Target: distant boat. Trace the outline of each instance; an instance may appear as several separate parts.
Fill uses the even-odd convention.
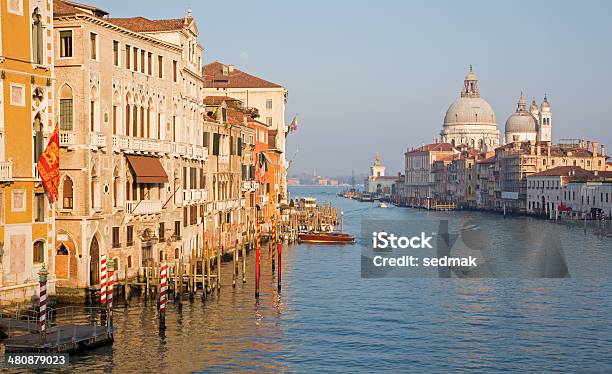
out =
[[[304,233],[299,233],[298,236],[299,243],[333,244],[353,244],[355,240],[355,237],[347,233],[337,232],[308,232]]]
[[[378,207],[381,208],[388,208],[388,205],[386,203],[382,202],[380,203],[379,203]]]

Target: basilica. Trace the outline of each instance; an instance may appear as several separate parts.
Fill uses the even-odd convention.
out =
[[[494,111],[489,103],[481,97],[478,79],[471,66],[464,80],[464,84],[458,99],[450,105],[446,113],[442,130],[440,134],[440,142],[449,143],[456,147],[462,145],[483,151],[491,151],[500,145],[500,132],[498,128]],[[539,109],[534,99],[528,111],[524,96],[521,94],[516,110],[506,121],[503,140],[507,144],[520,141],[551,141],[551,112],[550,105],[546,96]]]

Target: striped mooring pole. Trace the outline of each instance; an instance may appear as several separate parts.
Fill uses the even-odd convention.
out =
[[[276,241],[276,222],[275,217],[272,221],[272,227],[270,241],[269,247],[270,249],[271,257],[272,273],[274,273],[275,269],[275,248],[274,248]]]
[[[39,277],[40,291],[39,320],[40,326],[40,336],[43,341],[46,336],[46,312],[47,290],[47,278],[48,272],[43,262],[43,265],[41,269],[38,273]]]
[[[258,298],[259,296],[260,271],[260,248],[261,230],[259,222],[256,225],[256,254],[255,258],[256,262],[255,267],[255,297]]]
[[[107,281],[107,324],[109,332],[112,333],[113,311],[113,300],[114,290],[113,286],[114,276],[114,268],[115,264],[113,260],[109,259],[107,263],[108,280]]]
[[[278,255],[277,264],[277,269],[278,267],[277,274],[277,289],[280,293],[281,288],[282,278],[282,240],[277,240],[277,257]]]
[[[101,254],[100,259],[100,287],[101,285],[100,294],[100,298],[101,304],[106,304],[107,300],[107,265],[106,256]]]
[[[161,266],[160,273],[160,283],[159,306],[159,316],[160,320],[159,329],[166,329],[165,320],[166,303],[167,283],[167,266],[165,263]]]

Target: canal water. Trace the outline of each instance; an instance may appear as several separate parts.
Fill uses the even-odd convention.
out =
[[[555,230],[568,259],[571,277],[562,279],[530,277],[489,277],[473,279],[403,278],[363,279],[361,275],[361,244],[345,246],[295,245],[283,250],[283,290],[277,294],[267,249],[263,249],[261,295],[257,303],[254,298],[253,253],[249,255],[247,283],[232,289],[229,263],[223,266],[222,290],[204,303],[197,297],[193,302],[185,301],[180,309],[170,301],[167,314],[167,329],[160,334],[154,305],[135,301],[127,309],[120,303],[114,313],[116,332],[115,345],[72,356],[70,372],[207,372],[211,371],[298,372],[439,372],[465,370],[484,372],[508,371],[551,372],[612,372],[612,287],[602,270],[601,263],[608,264],[612,255],[611,238],[599,238],[590,232],[585,236],[582,224],[571,225],[524,217],[502,217],[494,214],[474,212],[430,212],[394,207],[382,209],[371,203],[362,203],[337,197],[335,188],[319,187],[291,188],[292,197],[313,196],[320,202],[330,201],[345,212],[345,230],[358,236],[362,219],[432,219],[467,220],[487,231],[497,247],[513,247],[519,230],[525,243],[539,239],[539,233]],[[584,276],[595,262],[600,264],[596,277]]]

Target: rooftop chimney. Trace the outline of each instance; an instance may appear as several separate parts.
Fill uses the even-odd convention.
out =
[[[228,69],[229,73],[233,73],[234,71],[235,66],[233,64],[229,64],[231,65],[228,65]]]
[[[223,65],[222,72],[223,75],[226,76],[229,74],[229,67],[227,65]]]
[[[591,151],[591,141],[587,141],[586,144],[586,149],[587,151]]]
[[[604,157],[605,157],[605,148],[603,143],[601,146],[601,156]]]
[[[596,157],[597,156],[598,148],[598,143],[596,142],[594,142],[592,143],[593,147],[593,157]]]

